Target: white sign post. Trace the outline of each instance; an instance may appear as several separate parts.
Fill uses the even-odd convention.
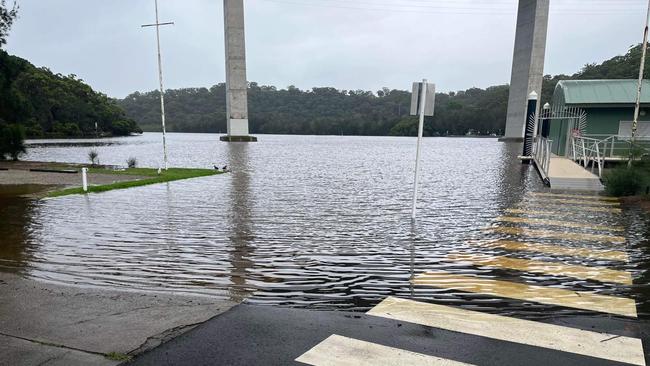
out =
[[[82,188],[84,192],[87,192],[88,187],[87,178],[87,174],[88,168],[85,168],[85,167],[81,169],[82,175]]]
[[[421,142],[423,135],[424,116],[433,116],[434,112],[435,94],[435,84],[429,84],[425,78],[421,83],[415,82],[413,84],[411,106],[411,115],[419,115],[419,120],[415,167],[414,188],[412,208],[412,219],[415,220],[416,216],[417,197],[419,181],[419,167],[421,147]]]

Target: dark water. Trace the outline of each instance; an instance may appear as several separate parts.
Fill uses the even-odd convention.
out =
[[[640,312],[648,312],[649,248],[647,240],[649,228],[645,213],[628,209],[621,214],[585,211],[575,206],[528,195],[532,191],[545,191],[535,171],[515,160],[519,145],[498,143],[495,139],[431,138],[424,139],[421,190],[417,223],[410,220],[415,140],[410,138],[366,137],[263,136],[257,144],[228,144],[218,142],[218,135],[196,134],[171,134],[169,138],[171,166],[207,167],[228,164],[232,170],[230,174],[84,196],[74,196],[37,202],[21,199],[0,199],[0,265],[3,269],[46,280],[84,285],[192,293],[267,304],[330,309],[365,309],[388,295],[413,295],[442,303],[463,304],[488,311],[534,315],[550,307],[433,288],[412,287],[409,280],[421,272],[437,270],[578,290],[637,297]],[[569,221],[625,227],[626,244],[591,243],[545,239],[527,240],[568,246],[625,250],[631,257],[630,263],[625,263],[545,256],[539,254],[488,249],[471,241],[508,237],[483,231],[509,208],[564,211]],[[511,255],[509,256],[630,270],[637,285],[629,287],[593,281],[491,269],[447,260],[449,254],[474,254]],[[161,148],[158,133],[138,137],[104,140],[96,147],[102,164],[123,164],[133,155],[142,165],[158,167]],[[82,141],[82,145],[63,141],[39,143],[29,150],[29,160],[85,162],[91,141]],[[593,232],[573,228],[571,232]]]

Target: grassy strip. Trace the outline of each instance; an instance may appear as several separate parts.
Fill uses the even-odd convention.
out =
[[[169,168],[167,171],[163,170],[159,176],[156,169],[144,168],[131,168],[124,170],[116,170],[96,168],[89,168],[89,174],[103,174],[130,175],[150,177],[138,180],[119,182],[103,185],[88,186],[88,193],[96,193],[119,189],[122,189],[185,179],[208,176],[220,174],[220,172],[210,169]],[[87,193],[80,187],[75,188],[71,188],[50,192],[47,197],[59,197],[69,195]]]
[[[128,361],[132,360],[132,356],[125,354],[117,352],[110,352],[110,353],[103,355],[110,360],[123,362],[124,361]]]

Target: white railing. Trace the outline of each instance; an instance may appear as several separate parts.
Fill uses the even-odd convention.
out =
[[[635,160],[650,156],[650,141],[644,138],[636,142],[632,148],[630,139],[616,135],[601,135],[577,136],[573,135],[571,139],[568,156],[570,158],[592,172],[597,168],[598,175],[601,179],[606,160],[614,161],[627,160],[632,156]]]
[[[631,143],[629,137],[616,135],[592,134],[588,134],[581,137],[599,141],[599,147],[601,156],[606,160],[626,160],[630,158]],[[635,147],[636,152],[635,155],[638,158],[650,152],[650,136],[637,136]],[[570,153],[569,156],[573,156]]]
[[[540,171],[542,178],[546,181],[548,177],[552,152],[551,151],[552,143],[553,141],[543,137],[538,136],[535,146],[533,157],[534,157],[535,163]]]
[[[586,170],[591,166],[590,171],[594,174],[594,168],[597,166],[598,176],[602,178],[602,173],[605,161],[604,157],[604,152],[607,151],[607,147],[611,137],[606,139],[600,140],[588,137],[574,135],[571,139],[570,157],[576,162],[582,165]]]

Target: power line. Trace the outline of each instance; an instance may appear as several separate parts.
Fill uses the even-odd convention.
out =
[[[516,2],[496,2],[473,4],[462,2],[447,2],[440,0],[433,2],[421,0],[406,0],[413,4],[405,3],[401,1],[394,1],[389,3],[377,1],[321,0],[309,0],[309,2],[303,2],[299,0],[261,0],[268,2],[303,6],[370,11],[430,14],[516,14]],[[633,0],[629,1],[623,0],[616,2],[605,0],[589,0],[588,5],[586,0],[580,4],[573,2],[557,5],[552,5],[551,12],[565,14],[590,14],[599,15],[636,13],[643,10],[640,3]],[[499,6],[495,7],[493,5],[512,5],[509,7]]]

